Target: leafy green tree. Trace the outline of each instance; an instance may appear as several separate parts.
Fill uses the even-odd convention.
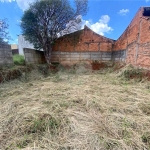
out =
[[[31,4],[30,5],[29,9],[25,11],[23,16],[22,17],[21,22],[21,26],[23,34],[26,40],[27,40],[34,45],[35,49],[43,49],[47,63],[51,63],[51,56],[52,46],[54,42],[58,37],[58,35],[61,31],[65,29],[66,25],[69,21],[74,19],[79,15],[85,15],[87,12],[88,0],[74,0],[74,4],[71,5],[69,0],[37,0],[37,1]]]
[[[6,43],[7,43],[7,42],[10,38],[8,34],[9,34],[8,31],[8,27],[9,25],[7,23],[7,19],[0,19],[0,44],[4,43],[2,44]]]

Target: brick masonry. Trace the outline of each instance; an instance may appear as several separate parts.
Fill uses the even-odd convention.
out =
[[[86,27],[82,30],[68,35],[66,35],[58,39],[55,43],[53,47],[52,61],[56,61],[63,62],[61,61],[88,60],[90,61],[95,60],[104,60],[123,61],[127,63],[127,64],[131,64],[135,66],[147,68],[150,68],[150,7],[141,7],[138,11],[133,19],[122,35],[119,37],[117,41],[113,40],[97,34],[87,27],[85,26]]]
[[[56,40],[53,46],[52,51],[52,62],[70,62],[68,63],[75,61],[90,61],[90,62],[95,60],[102,61],[122,61],[132,65],[144,68],[150,68],[150,7],[141,7],[138,11],[133,19],[129,25],[123,33],[116,41],[112,39],[107,38],[96,33],[86,26],[85,25],[84,29],[70,34],[65,35]],[[30,55],[26,54],[31,57],[29,57],[25,59],[30,62],[34,62]],[[35,58],[35,62],[37,61]]]
[[[86,26],[84,26],[86,27],[82,30],[75,32],[71,34],[66,35],[58,39],[55,43],[53,47],[52,56],[52,62],[69,62],[88,61],[92,61],[96,60],[101,61],[111,61],[112,59],[112,50],[115,40],[110,39],[100,35],[94,32]]]
[[[91,52],[98,51],[105,51],[110,52],[112,49],[114,42],[114,40],[110,39],[107,38],[97,34],[97,33],[94,32],[86,26],[84,26],[86,27],[82,30],[75,32],[71,34],[66,35],[58,39],[55,43],[53,47],[53,51],[70,52],[84,52],[93,51]]]
[[[7,44],[0,44],[0,66],[3,65],[13,65],[13,60],[12,55],[11,46]]]
[[[128,64],[132,64],[132,65],[144,68],[150,68],[150,7],[141,7],[138,11],[133,19],[127,28],[117,41],[115,43],[113,49],[113,51],[117,51],[126,50],[126,57],[125,62]]]

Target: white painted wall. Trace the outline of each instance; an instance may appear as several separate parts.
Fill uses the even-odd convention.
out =
[[[29,48],[34,49],[34,46],[32,44],[25,40],[26,39],[22,36],[24,35],[19,35],[18,38],[18,45],[19,53],[20,55],[24,55],[23,48]]]

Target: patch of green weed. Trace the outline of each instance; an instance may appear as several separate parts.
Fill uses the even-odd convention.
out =
[[[13,60],[15,65],[25,65],[25,59],[23,55],[21,55],[15,54],[17,55],[13,55]]]

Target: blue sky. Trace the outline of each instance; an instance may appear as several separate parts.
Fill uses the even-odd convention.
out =
[[[96,32],[109,38],[115,39],[116,40],[123,32],[127,27],[135,15],[138,10],[141,6],[150,6],[150,0],[89,0],[89,10],[87,14],[87,15],[82,17],[84,23]],[[11,44],[16,43],[17,45],[17,35],[21,34],[21,30],[19,25],[20,23],[20,19],[23,14],[23,11],[28,8],[28,4],[29,2],[33,2],[35,0],[0,0],[0,19],[8,18],[9,30],[9,32],[12,39],[10,42]]]

